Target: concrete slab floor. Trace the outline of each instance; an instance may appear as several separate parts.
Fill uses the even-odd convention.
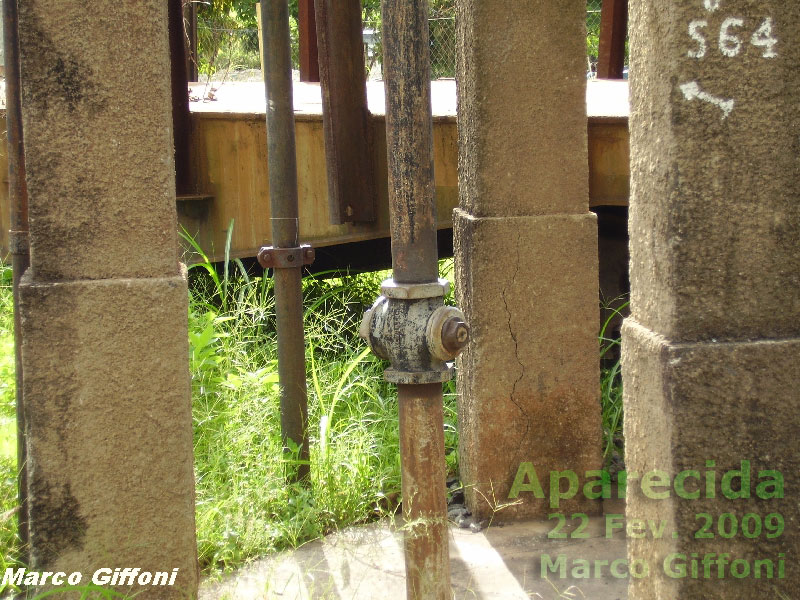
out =
[[[624,513],[622,502],[606,503],[604,516],[590,518],[584,532],[586,538],[548,539],[557,527],[557,519],[490,526],[479,533],[455,527],[450,528],[451,581],[455,599],[515,600],[522,599],[626,600],[628,579],[613,576],[609,568],[610,562],[626,557],[625,535],[617,528],[607,538],[607,524],[622,522],[608,515]],[[382,522],[348,529],[307,544],[298,549],[260,560],[219,582],[206,581],[201,586],[199,600],[264,600],[268,599],[315,600],[321,599],[376,600],[406,600],[401,522]],[[581,518],[572,519],[567,513],[564,532],[575,534]],[[576,575],[586,562],[590,565],[589,577],[573,578],[570,573],[577,567]],[[542,563],[547,563],[548,557],[556,566],[543,575]],[[559,556],[563,556],[566,577],[560,578]],[[607,562],[595,573],[595,560]]]

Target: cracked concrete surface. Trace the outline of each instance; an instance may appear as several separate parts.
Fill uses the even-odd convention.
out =
[[[530,431],[530,423],[529,416],[522,404],[517,399],[517,386],[525,376],[525,365],[520,357],[519,350],[519,342],[516,334],[514,330],[514,321],[511,310],[509,308],[507,298],[507,291],[509,287],[513,288],[516,284],[517,276],[519,272],[520,254],[519,256],[520,236],[517,236],[515,268],[508,286],[504,286],[502,292],[504,307],[508,317],[508,326],[509,334],[514,344],[514,354],[520,368],[520,376],[514,381],[509,397],[511,401],[518,409],[523,420],[524,432],[520,436],[520,443],[524,442]]]
[[[455,216],[457,298],[472,329],[472,340],[460,359],[459,382],[460,465],[462,478],[468,486],[467,501],[473,513],[488,519],[497,505],[504,504],[521,462],[531,462],[541,475],[553,470],[570,470],[580,474],[600,467],[600,426],[597,292],[598,288],[596,220],[592,214],[494,218],[479,218],[457,209]],[[506,519],[547,516],[549,509],[544,502],[529,498],[502,515]],[[590,513],[598,511],[593,502],[575,498],[569,509]]]
[[[462,55],[458,65],[459,207],[454,214],[457,298],[472,329],[472,341],[462,356],[458,373],[461,477],[468,487],[467,502],[474,515],[487,519],[506,499],[521,462],[531,462],[540,473],[569,470],[578,474],[600,467],[599,347],[597,219],[588,211],[589,187],[586,119],[585,42],[585,5],[575,1],[519,3],[502,3],[484,0],[461,0],[457,33]],[[503,512],[504,519],[545,517],[549,510],[545,502],[528,498]],[[575,498],[569,508],[577,512],[596,513],[595,503]],[[498,48],[514,47],[516,52],[497,61]]]

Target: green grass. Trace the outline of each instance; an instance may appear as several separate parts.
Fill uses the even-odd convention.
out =
[[[295,467],[291,457],[283,456],[280,433],[273,289],[271,279],[248,276],[240,262],[232,261],[227,272],[219,273],[207,262],[193,266],[190,311],[190,337],[194,411],[198,546],[201,564],[207,572],[230,569],[251,558],[298,545],[351,524],[375,519],[394,511],[400,493],[400,476],[396,392],[382,379],[383,365],[370,354],[356,333],[364,311],[379,294],[379,285],[385,273],[304,278],[311,477],[310,486],[286,485],[286,474]],[[452,383],[445,398],[448,464],[456,471],[456,404]]]
[[[603,438],[603,459],[606,466],[611,466],[613,456],[615,452],[621,457],[623,452],[622,439],[622,421],[623,417],[621,364],[619,359],[610,362],[609,357],[619,350],[620,338],[612,333],[610,329],[615,320],[624,315],[629,305],[627,297],[620,297],[603,303],[604,311],[607,315],[601,326],[599,334],[601,364],[605,365],[601,369],[601,407]]]
[[[286,475],[297,463],[283,453],[280,434],[273,286],[271,279],[249,276],[240,261],[233,260],[219,273],[212,264],[201,262],[190,269],[189,330],[197,500],[196,513],[199,557],[206,575],[228,571],[256,557],[297,545],[352,524],[373,520],[394,512],[399,501],[400,479],[396,391],[381,378],[384,365],[369,353],[356,333],[364,310],[378,297],[380,282],[389,272],[304,278],[304,293],[309,416],[311,477],[309,486],[286,485]],[[9,267],[0,270],[0,468],[0,570],[10,565],[17,550],[15,509],[16,492],[13,378],[13,325]],[[621,427],[621,391],[618,366],[603,372],[605,451],[607,458]],[[445,386],[445,440],[449,473],[458,473],[455,387],[452,381]],[[441,263],[442,275],[452,279],[452,259]],[[605,328],[601,334],[602,349],[619,342],[605,339]]]
[[[0,572],[5,572],[5,568],[17,566],[16,559],[19,552],[19,540],[17,536],[17,527],[16,510],[17,504],[16,407],[14,395],[15,373],[12,279],[12,272],[9,266],[0,264]],[[4,591],[0,584],[0,595]]]

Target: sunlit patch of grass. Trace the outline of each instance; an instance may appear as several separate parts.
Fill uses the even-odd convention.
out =
[[[202,260],[193,267],[190,303],[190,364],[192,369],[197,487],[197,526],[200,561],[206,571],[223,571],[282,548],[294,547],[348,525],[369,521],[394,511],[400,496],[400,475],[396,393],[382,378],[384,365],[368,351],[356,334],[364,311],[378,297],[380,283],[389,273],[329,273],[304,279],[304,318],[308,388],[308,417],[311,479],[309,485],[287,484],[286,473],[295,466],[292,457],[284,454],[281,439],[273,286],[269,277],[251,277],[237,260],[222,269]],[[455,393],[446,395],[448,465],[456,471]]]
[[[286,473],[297,465],[284,451],[281,439],[273,286],[271,278],[250,275],[239,260],[226,261],[224,268],[202,260],[190,269],[189,337],[193,411],[198,552],[206,574],[229,570],[279,549],[293,547],[346,526],[393,514],[400,499],[400,469],[396,390],[381,377],[385,365],[368,352],[356,333],[364,311],[378,296],[381,281],[391,275],[388,271],[362,274],[328,273],[303,279],[311,477],[309,485],[286,484]],[[14,393],[13,316],[9,267],[0,267],[0,550],[0,570],[13,565],[19,548],[16,533],[16,445]],[[618,366],[604,372],[603,397],[604,455],[610,456],[621,427],[621,389]],[[445,448],[449,475],[458,474],[457,404],[454,381],[444,386]],[[600,334],[602,353],[619,342],[606,336],[607,322]],[[453,280],[452,258],[439,263],[442,276]],[[195,246],[194,251],[202,258],[202,250]]]

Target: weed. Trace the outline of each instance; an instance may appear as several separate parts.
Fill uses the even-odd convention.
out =
[[[601,407],[603,438],[603,459],[607,466],[611,464],[615,451],[621,457],[623,449],[621,444],[623,411],[621,364],[619,359],[612,362],[607,360],[620,346],[620,339],[610,331],[612,323],[619,319],[628,307],[629,303],[626,299],[621,297],[604,304],[603,308],[608,311],[608,315],[602,324],[599,334],[601,363],[605,366],[601,367]]]
[[[387,273],[357,275],[328,273],[304,278],[305,326],[308,378],[308,422],[310,443],[311,487],[287,484],[285,476],[294,459],[284,454],[280,434],[273,291],[270,278],[249,276],[240,264],[230,269],[213,266],[195,243],[192,248],[201,261],[193,265],[189,320],[190,360],[192,370],[197,484],[197,526],[200,561],[206,571],[229,570],[252,558],[283,548],[294,547],[348,525],[374,519],[394,511],[400,489],[399,447],[396,398],[393,388],[382,379],[383,366],[365,347],[356,334],[364,310],[378,297],[380,283]],[[456,471],[455,396],[451,390],[447,401],[448,464]]]
[[[327,273],[304,277],[311,486],[287,485],[285,475],[293,460],[284,454],[280,430],[273,286],[271,278],[249,275],[240,261],[230,260],[222,267],[212,264],[190,237],[183,236],[200,259],[190,269],[189,341],[192,384],[198,551],[206,575],[230,570],[256,557],[301,544],[351,524],[369,521],[395,512],[400,492],[400,471],[396,392],[382,377],[384,365],[367,351],[356,333],[363,311],[374,301],[388,272],[359,274]],[[0,267],[0,421],[8,424],[11,442],[0,457],[0,568],[14,566],[19,547],[16,535],[16,470],[14,413],[13,324],[9,267]],[[621,422],[619,366],[607,372],[603,383],[605,444],[604,453],[608,456]],[[445,444],[448,473],[457,474],[457,407],[454,381],[444,387]],[[441,262],[442,275],[452,279],[452,259]],[[604,338],[608,322],[601,333],[602,349],[619,342]]]

